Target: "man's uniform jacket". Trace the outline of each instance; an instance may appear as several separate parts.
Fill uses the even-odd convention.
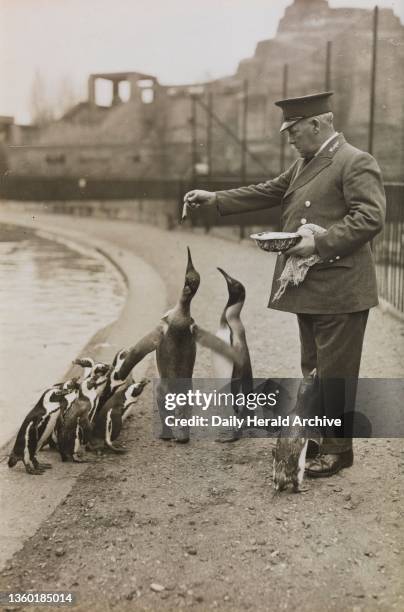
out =
[[[287,259],[286,255],[278,256],[276,264],[269,307],[287,312],[320,314],[350,313],[366,310],[378,303],[377,288],[374,261],[370,246],[371,239],[382,230],[385,216],[385,197],[380,170],[374,158],[347,143],[343,135],[339,134],[305,166],[302,158],[298,160],[284,173],[272,180],[256,185],[216,192],[218,213],[225,215],[264,209],[281,205],[281,229],[286,232],[295,232],[302,224],[313,223],[326,228],[326,233],[315,236],[316,247],[322,261],[311,268],[302,284],[297,287],[289,286],[279,300],[273,302],[273,297],[279,286],[279,279]]]

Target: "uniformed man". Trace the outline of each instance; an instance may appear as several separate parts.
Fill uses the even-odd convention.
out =
[[[335,132],[330,104],[331,91],[303,97],[283,100],[274,103],[284,111],[281,132],[287,132],[290,143],[301,156],[282,174],[276,178],[256,185],[215,192],[195,189],[187,193],[185,199],[191,209],[201,205],[216,206],[220,215],[254,211],[281,205],[281,231],[295,232],[303,225],[312,223],[325,228],[326,232],[317,234],[305,232],[299,243],[277,259],[269,307],[297,314],[301,345],[301,366],[303,375],[307,376],[316,368],[320,383],[323,415],[331,417],[346,410],[347,381],[358,378],[363,341],[369,309],[378,303],[375,269],[370,242],[382,230],[385,216],[385,197],[380,170],[373,156],[348,144],[342,133]],[[324,439],[319,451],[306,465],[307,475],[314,477],[329,476],[353,464],[352,440],[349,436],[341,437],[332,430]],[[289,285],[278,301],[273,299],[279,287],[279,279],[289,255],[308,257],[316,253],[322,260],[310,268],[304,281],[298,286]]]

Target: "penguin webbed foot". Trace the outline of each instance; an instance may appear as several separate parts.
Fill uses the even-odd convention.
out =
[[[45,473],[45,470],[40,469],[29,465],[25,465],[25,469],[27,474],[32,475],[41,475]]]
[[[52,469],[52,464],[48,463],[41,463],[36,460],[33,462],[35,470],[36,469],[45,470]]]
[[[124,454],[128,453],[128,449],[118,444],[112,444],[107,446],[107,449],[117,454]]]
[[[72,461],[75,463],[90,463],[93,461],[89,459],[79,455],[73,455],[72,457]]]
[[[165,441],[170,441],[174,439],[174,437],[169,431],[168,433],[162,432],[163,433],[159,434],[158,439]]]

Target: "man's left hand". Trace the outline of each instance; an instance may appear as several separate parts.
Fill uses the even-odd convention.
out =
[[[302,257],[308,257],[312,255],[317,253],[314,239],[314,235],[310,233],[310,235],[306,234],[302,236],[302,239],[298,243],[298,244],[290,248],[283,253],[288,256],[291,255]]]

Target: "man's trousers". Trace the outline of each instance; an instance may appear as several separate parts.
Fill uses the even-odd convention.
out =
[[[337,418],[341,417],[346,424],[345,428],[328,428],[322,432],[324,436],[321,451],[325,453],[337,454],[350,450],[352,446],[351,432],[348,422],[352,422],[363,342],[369,311],[343,314],[297,314],[298,320],[301,345],[301,366],[304,377],[308,376],[315,368],[319,381],[319,416],[325,416],[329,418]]]

